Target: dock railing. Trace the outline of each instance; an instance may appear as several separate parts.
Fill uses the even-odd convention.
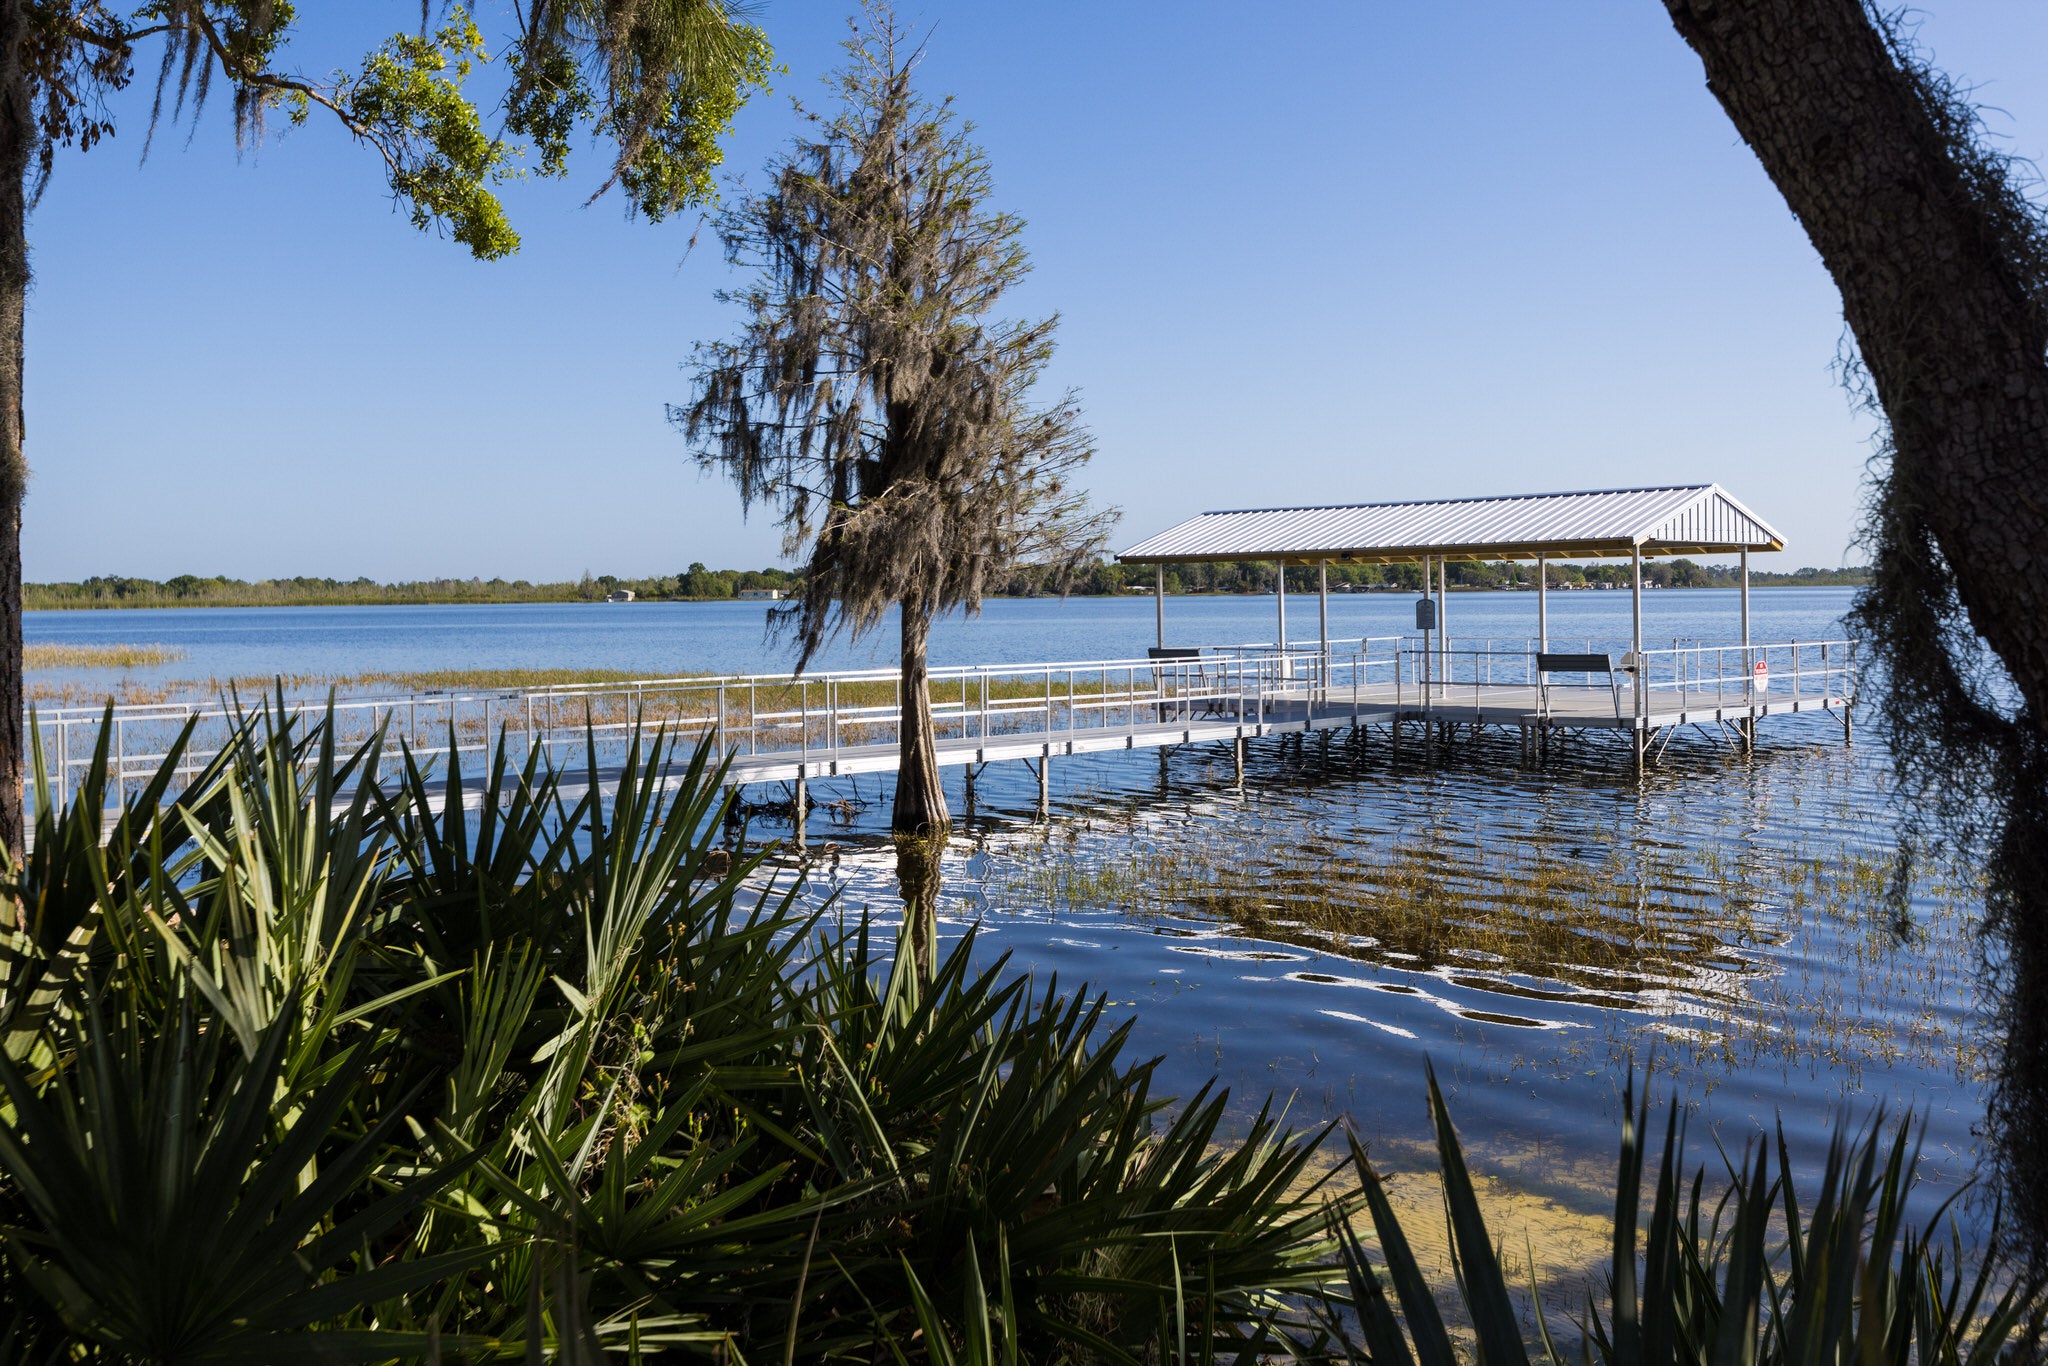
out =
[[[1188,659],[1124,659],[935,667],[928,673],[932,710],[941,745],[1022,739],[1053,746],[1112,733],[1162,744],[1173,730],[1257,729],[1273,722],[1335,721],[1435,705],[1534,706],[1509,694],[1538,686],[1535,642],[1481,640],[1428,649],[1411,636],[1272,646],[1228,646]],[[459,755],[472,775],[502,734],[517,761],[537,751],[555,765],[617,762],[634,736],[660,728],[686,744],[708,736],[737,762],[769,756],[830,772],[843,754],[897,745],[902,684],[894,670],[850,670],[801,675],[690,676],[509,691],[443,691],[381,697],[341,697],[332,702],[337,746],[361,745],[383,730],[392,752],[401,741],[423,765]],[[1637,716],[1647,716],[1660,689],[1694,702],[1733,705],[1783,694],[1850,696],[1855,665],[1847,641],[1734,645],[1702,644],[1647,651],[1623,684]],[[158,770],[182,727],[194,727],[178,769],[192,778],[229,742],[241,720],[278,704],[274,694],[262,699],[121,705],[113,708],[106,777],[110,801],[124,805],[130,789]],[[63,706],[29,713],[56,799],[67,802],[92,762],[104,710]],[[301,695],[284,699],[295,725],[326,714],[327,698]]]
[[[634,735],[660,729],[688,744],[707,736],[738,761],[771,754],[827,767],[845,751],[897,745],[902,684],[895,670],[844,670],[801,675],[688,676],[516,690],[432,691],[399,696],[338,698],[332,703],[337,745],[361,745],[382,729],[393,754],[401,741],[422,764],[459,754],[472,775],[502,733],[517,760],[537,750],[557,765],[617,761]],[[1368,675],[1393,676],[1399,667],[1393,642],[1351,641],[1347,651],[1297,647],[1281,652],[1233,647],[1189,660],[1116,659],[934,667],[928,672],[932,712],[941,743],[1038,736],[1050,744],[1109,729],[1136,735],[1147,727],[1217,721],[1253,727],[1308,698],[1323,706],[1334,696],[1362,699]],[[117,805],[164,762],[177,733],[190,722],[194,734],[179,759],[180,774],[193,778],[218,754],[242,719],[278,706],[274,695],[204,702],[131,704],[113,707],[107,766],[109,799]],[[105,709],[75,706],[29,710],[57,800],[66,802],[89,766]],[[326,696],[288,695],[284,706],[297,725],[327,713]]]
[[[1845,640],[1754,642],[1749,645],[1676,641],[1668,648],[1647,648],[1634,657],[1627,641],[1553,637],[1541,644],[1533,639],[1466,639],[1444,646],[1409,637],[1402,645],[1402,676],[1411,681],[1418,705],[1516,709],[1522,701],[1515,689],[1607,693],[1618,684],[1623,714],[1640,719],[1681,706],[1739,708],[1785,699],[1853,699],[1857,671],[1853,642]],[[1537,656],[1543,652],[1608,656],[1614,675],[1541,674]]]
[[[1735,645],[1699,645],[1643,651],[1636,674],[1639,717],[1670,708],[1659,703],[1688,707],[1743,707],[1782,698],[1790,700],[1853,700],[1856,684],[1856,664],[1853,642],[1843,640]]]

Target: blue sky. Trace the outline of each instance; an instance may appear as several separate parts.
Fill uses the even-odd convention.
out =
[[[1025,216],[1037,270],[1013,308],[1064,317],[1053,383],[1079,388],[1100,448],[1089,483],[1124,514],[1122,544],[1205,508],[1390,499],[1719,479],[1787,536],[1780,568],[1850,558],[1869,434],[1831,372],[1842,333],[1837,296],[1802,234],[1705,89],[1697,64],[1652,0],[1420,5],[927,1],[901,13],[931,30],[924,88],[954,94],[992,156],[1002,206]],[[776,563],[779,536],[765,517],[744,522],[730,486],[697,473],[661,405],[685,397],[690,346],[733,325],[711,294],[730,278],[707,232],[628,221],[616,200],[583,206],[601,163],[588,156],[568,183],[512,186],[506,200],[526,245],[513,260],[483,265],[394,212],[371,154],[317,121],[237,158],[222,106],[140,158],[147,91],[117,101],[121,133],[88,155],[66,154],[30,226],[36,279],[29,314],[27,577],[48,580],[98,573],[548,578]],[[1920,11],[1921,36],[1943,66],[1974,81],[2013,151],[2048,150],[2048,6],[1944,0]],[[727,167],[753,177],[796,128],[788,97],[817,98],[845,27],[838,5],[770,0],[759,13],[790,72],[740,116]],[[295,60],[315,72],[358,57],[380,32],[416,22],[417,5],[312,0]]]

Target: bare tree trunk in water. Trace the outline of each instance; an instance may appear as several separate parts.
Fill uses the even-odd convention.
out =
[[[942,885],[942,864],[946,838],[899,835],[894,838],[900,894],[903,906],[904,928],[899,951],[911,953],[921,979],[930,980],[936,973],[937,906]]]
[[[27,0],[0,0],[0,619],[0,738],[0,843],[18,857],[23,849],[24,822],[21,779],[25,754],[22,726],[23,697],[21,523],[28,471],[23,452],[23,368],[25,296],[29,278],[26,231],[25,180],[34,139],[31,93],[20,55],[27,31]]]
[[[936,967],[936,909],[941,883],[941,865],[950,822],[937,763],[935,726],[931,709],[927,657],[931,611],[920,601],[904,601],[900,606],[901,638],[901,689],[899,731],[899,767],[891,819],[905,927],[899,951],[911,953],[923,978],[932,976]]]
[[[931,612],[923,602],[906,601],[901,604],[901,687],[899,737],[899,764],[892,815],[892,834],[928,838],[945,835],[950,829],[950,817],[945,801],[937,763],[935,726],[931,709],[927,657]]]
[[[1902,760],[1946,746],[1944,726],[1977,729],[1958,752],[1988,770],[1998,814],[1986,871],[1988,921],[2006,945],[2003,1055],[1991,1115],[2001,1149],[2007,1211],[2038,1267],[2048,1246],[2048,1178],[2037,1169],[2048,1140],[2048,683],[2048,579],[2036,562],[2048,538],[2048,310],[2043,305],[2038,215],[1972,155],[1968,122],[1919,74],[1905,67],[1860,0],[1664,0],[1678,31],[1701,57],[1710,88],[1798,218],[1840,290],[1845,317],[1890,430],[1892,462],[1879,514],[1878,583],[1905,584],[1902,595],[1866,599],[1862,612],[1878,611],[1894,709],[1921,724],[1892,742]],[[2011,718],[1977,714],[1960,679],[1966,667],[1941,634],[1943,594],[1950,591],[2003,664],[2024,706]]]

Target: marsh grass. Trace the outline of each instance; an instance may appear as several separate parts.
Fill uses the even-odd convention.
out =
[[[452,668],[422,671],[371,670],[335,677],[306,676],[316,684],[326,682],[342,689],[354,690],[380,687],[402,691],[501,691],[579,685],[603,686],[629,683],[650,677],[648,671],[581,668],[534,668],[464,669]],[[667,677],[700,677],[702,673],[676,673]]]
[[[1054,848],[1028,866],[1014,867],[1006,895],[1053,906],[1121,909],[1140,916],[1195,915],[1233,925],[1244,934],[1420,971],[1489,971],[1544,977],[1612,997],[1687,981],[1731,942],[1748,945],[1773,932],[1779,920],[1771,903],[1726,871],[1703,886],[1683,886],[1680,859],[1652,851],[1599,850],[1591,858],[1509,845],[1452,842],[1439,830],[1385,838],[1217,830],[1181,833],[1172,843],[1148,844],[1107,857]]]
[[[26,644],[23,651],[23,667],[29,671],[62,669],[101,668],[125,669],[160,666],[185,657],[185,650],[163,644],[122,644],[100,645],[56,644]]]

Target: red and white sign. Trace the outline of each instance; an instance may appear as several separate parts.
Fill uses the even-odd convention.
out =
[[[1755,664],[1753,669],[1754,681],[1754,686],[1757,691],[1768,691],[1769,687],[1768,667],[1766,661],[1759,659]]]

